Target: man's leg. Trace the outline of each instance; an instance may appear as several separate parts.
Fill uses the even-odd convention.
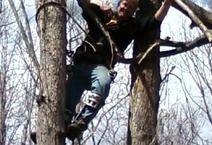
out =
[[[89,95],[85,102],[85,104],[79,114],[77,114],[75,121],[71,124],[68,127],[69,130],[72,131],[74,130],[79,132],[86,130],[89,122],[95,117],[99,110],[103,105],[107,96],[108,96],[110,87],[111,79],[109,72],[109,71],[106,67],[98,65],[99,66],[91,67],[92,70],[90,72],[91,82],[91,87],[90,89],[92,93],[90,94]]]
[[[72,78],[71,78],[67,81],[66,88],[66,117],[67,115],[66,120],[66,124],[70,124],[70,123],[72,120],[73,116],[77,115],[76,114],[76,105],[80,102],[81,96],[85,88],[83,83],[82,83],[81,79],[76,76],[72,76]]]

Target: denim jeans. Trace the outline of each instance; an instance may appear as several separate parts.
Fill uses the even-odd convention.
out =
[[[67,83],[66,93],[67,91],[66,97],[66,101],[67,109],[72,113],[72,117],[76,115],[75,110],[76,105],[80,102],[81,97],[84,90],[89,90],[93,93],[97,94],[101,97],[101,101],[99,106],[97,108],[93,108],[89,106],[84,105],[86,106],[82,109],[80,116],[81,116],[86,119],[87,122],[90,122],[95,116],[104,103],[109,93],[110,88],[111,78],[109,72],[109,71],[106,67],[102,65],[86,64],[76,64],[73,68],[73,75]]]

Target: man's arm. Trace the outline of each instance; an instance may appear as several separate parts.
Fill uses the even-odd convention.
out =
[[[174,0],[165,0],[157,12],[155,13],[154,18],[157,20],[162,22],[166,15],[171,5]]]
[[[90,3],[93,4],[94,4],[101,7],[103,4],[104,3],[100,0],[90,0]]]

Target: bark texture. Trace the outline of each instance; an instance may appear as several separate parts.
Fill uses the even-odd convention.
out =
[[[159,88],[161,79],[160,74],[160,67],[159,48],[154,48],[139,66],[137,65],[131,66],[131,72],[133,77],[132,78],[135,82],[132,89],[132,94],[130,108],[129,128],[128,141],[128,145],[157,145],[156,133],[157,119],[157,115],[159,104]],[[145,33],[135,39],[134,52],[135,57],[137,53],[144,52],[155,42],[155,38],[156,30],[152,30],[147,33]],[[145,15],[153,15],[157,9],[159,5],[159,1],[155,0],[151,0],[150,2],[141,4],[140,7],[146,6],[148,3],[148,13]]]
[[[5,145],[6,137],[6,123],[5,125],[6,117],[6,107],[5,109],[6,101],[6,75],[5,71],[2,70],[5,70],[1,68],[0,75],[0,145]]]
[[[40,60],[40,85],[41,92],[38,100],[39,111],[38,109],[38,122],[37,137],[37,141],[39,145],[64,145],[65,138],[63,134],[64,132],[64,111],[65,81],[65,57],[66,43],[67,45],[66,38],[66,15],[64,11],[59,7],[51,5],[47,5],[38,11],[39,12],[38,17],[38,23],[40,39],[40,45],[41,49]],[[53,2],[56,2],[64,6],[65,6],[65,0],[56,0]],[[44,3],[42,0],[38,0],[38,10]],[[46,0],[45,3],[51,2]]]

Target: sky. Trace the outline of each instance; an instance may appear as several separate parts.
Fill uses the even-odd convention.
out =
[[[200,29],[194,28],[195,29],[190,29],[189,24],[190,26],[191,21],[186,17],[173,8],[171,8],[168,14],[162,24],[161,29],[161,38],[166,38],[167,36],[171,37],[171,40],[178,41],[185,41],[184,39],[188,41],[193,39],[195,37],[188,37],[184,38],[183,32],[185,28],[188,32],[186,33],[190,33],[194,35],[198,36],[199,30]],[[184,104],[186,103],[186,99],[184,95],[185,94],[182,94],[183,90],[182,90],[180,82],[176,77],[170,75],[170,79],[171,83],[169,85],[169,89],[171,90],[169,95],[170,97],[165,102],[161,104],[160,108],[171,108],[176,102]],[[199,94],[199,90],[195,87],[193,80],[188,72],[186,72],[182,73],[181,68],[178,68],[177,62],[182,64],[180,58],[181,60],[181,55],[177,56],[179,55],[170,58],[169,63],[169,65],[177,66],[176,67],[173,72],[175,74],[181,74],[182,79],[186,82],[186,87],[190,89],[193,96],[196,96],[196,94]],[[201,129],[201,134],[205,137],[211,140],[212,136],[212,128],[210,123],[206,121],[202,128]],[[197,110],[197,106],[193,104],[194,105]],[[161,48],[164,49],[168,49],[166,48]],[[211,108],[212,106],[208,106]],[[164,60],[163,58],[162,61]],[[209,105],[211,104],[210,102]]]

